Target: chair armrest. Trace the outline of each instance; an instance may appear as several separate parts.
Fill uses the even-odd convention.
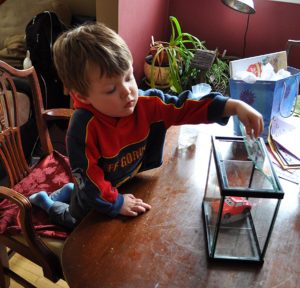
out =
[[[40,238],[40,236],[36,234],[32,221],[32,206],[28,198],[16,191],[12,189],[2,186],[0,186],[0,197],[8,200],[12,202],[18,206],[20,210],[20,219],[19,219],[22,232],[24,238],[28,247],[34,252],[38,255],[47,255],[51,258],[55,257],[53,253],[44,243]]]
[[[42,112],[43,116],[46,120],[51,120],[66,119],[66,120],[70,119],[74,111],[73,109],[63,108],[54,108],[56,109],[51,109],[45,110]]]
[[[28,199],[28,198],[21,194],[22,193],[17,192],[14,190],[13,189],[2,186],[0,186],[0,197],[6,199],[7,199],[13,202],[21,208],[25,209],[27,211],[25,212],[30,212],[31,208],[32,208],[31,204]]]

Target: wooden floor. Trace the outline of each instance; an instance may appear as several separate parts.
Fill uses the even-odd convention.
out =
[[[18,274],[25,278],[28,281],[32,284],[39,288],[69,288],[69,287],[65,281],[61,280],[56,283],[53,283],[47,279],[43,277],[41,268],[32,262],[24,258],[20,255],[19,254],[15,254],[10,260],[10,268]],[[10,288],[22,288],[24,287],[12,280],[11,283]]]

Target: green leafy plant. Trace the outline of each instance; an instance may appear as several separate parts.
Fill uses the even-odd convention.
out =
[[[206,80],[213,88],[213,90],[218,91],[224,94],[225,94],[226,90],[228,86],[229,78],[229,65],[224,61],[218,58],[216,58],[215,62],[212,66],[206,73]]]
[[[192,60],[195,54],[198,49],[207,50],[203,42],[196,37],[189,33],[182,32],[181,27],[176,17],[170,16],[169,18],[171,26],[171,33],[169,42],[156,41],[152,41],[150,49],[150,52],[152,56],[151,65],[150,87],[156,87],[155,78],[155,68],[167,66],[169,67],[169,80],[170,88],[173,92],[178,93],[191,88],[191,86],[199,82],[201,71],[192,64]],[[218,59],[218,61],[214,64],[213,69],[206,77],[207,82],[210,83],[211,75],[215,72],[219,72],[216,76],[215,81],[221,77],[221,82],[225,82],[229,80],[227,75],[223,80],[224,75],[228,72],[228,68],[227,64]],[[220,65],[224,68],[219,67]]]

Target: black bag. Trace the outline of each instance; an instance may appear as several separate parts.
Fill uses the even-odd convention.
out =
[[[64,95],[63,86],[57,74],[53,61],[52,47],[55,41],[60,34],[68,28],[60,21],[60,20],[54,12],[45,11],[38,14],[27,24],[25,32],[26,36],[26,42],[27,50],[29,50],[32,64],[35,68],[38,75],[43,96],[45,109],[64,107],[69,107],[69,97]]]

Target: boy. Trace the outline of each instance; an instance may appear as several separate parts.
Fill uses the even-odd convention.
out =
[[[225,125],[230,115],[237,115],[249,133],[253,131],[256,138],[263,131],[263,120],[261,115],[251,107],[241,101],[229,99],[218,93],[212,93],[199,100],[193,100],[191,92],[187,91],[178,96],[165,95],[162,91],[153,89],[142,91],[138,89],[133,73],[132,62],[132,56],[127,46],[121,37],[103,24],[97,23],[84,25],[63,33],[56,41],[54,47],[54,60],[57,71],[65,87],[74,101],[75,111],[70,122],[67,134],[67,149],[73,174],[76,180],[77,184],[70,194],[70,189],[63,189],[54,193],[49,198],[46,192],[36,193],[30,197],[30,201],[48,211],[52,222],[72,228],[93,208],[110,216],[115,216],[119,214],[130,216],[136,216],[149,210],[151,206],[130,194],[119,195],[117,187],[141,171],[161,166],[162,149],[166,130],[172,125],[207,123],[217,122]]]

